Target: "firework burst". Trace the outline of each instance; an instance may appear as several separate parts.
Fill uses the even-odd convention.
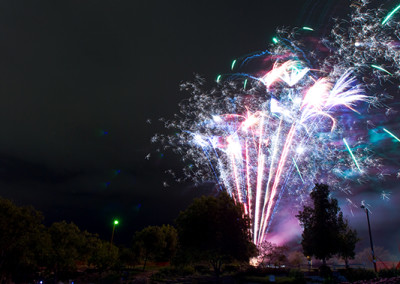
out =
[[[399,76],[398,64],[400,57],[397,47],[398,24],[390,21],[387,14],[380,10],[366,10],[367,2],[356,5],[349,21],[336,21],[329,36],[319,40],[317,45],[310,47],[310,42],[302,39],[302,32],[314,29],[296,29],[290,32],[280,31],[267,51],[233,61],[230,69],[239,71],[246,68],[251,61],[260,66],[259,70],[218,76],[216,87],[206,92],[202,78],[181,85],[182,90],[189,92],[191,96],[180,104],[180,113],[172,120],[165,121],[165,127],[174,129],[175,135],[156,135],[153,140],[161,142],[166,148],[171,148],[182,157],[183,161],[191,163],[183,169],[186,176],[197,183],[213,180],[221,189],[226,190],[251,218],[253,242],[258,245],[263,242],[280,199],[285,192],[298,201],[303,200],[316,182],[323,182],[348,192],[347,181],[354,180],[361,182],[371,175],[370,169],[378,170],[381,164],[372,154],[364,137],[355,129],[363,127],[364,120],[362,114],[371,107],[385,106],[386,94],[376,92],[377,87]]]

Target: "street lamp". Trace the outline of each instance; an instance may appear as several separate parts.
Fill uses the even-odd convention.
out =
[[[373,247],[373,244],[371,230],[369,216],[369,212],[368,208],[367,208],[363,205],[361,205],[361,209],[364,209],[366,213],[368,225],[369,234],[371,250],[372,254],[373,263],[375,272],[377,272],[376,260]]]
[[[117,226],[119,223],[119,222],[116,218],[113,222],[113,227],[111,239],[110,244],[110,249],[111,249],[113,241],[116,224]]]

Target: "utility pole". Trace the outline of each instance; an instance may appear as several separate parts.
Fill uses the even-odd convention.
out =
[[[366,213],[368,225],[369,234],[371,250],[372,254],[373,263],[374,267],[374,271],[377,272],[376,259],[373,246],[372,236],[369,217],[369,212],[368,208],[367,208],[363,205],[361,205],[361,209],[364,209]]]
[[[113,225],[112,236],[111,234],[110,249],[111,249],[113,241],[116,224],[117,226],[119,223],[119,221],[118,220],[114,220]]]

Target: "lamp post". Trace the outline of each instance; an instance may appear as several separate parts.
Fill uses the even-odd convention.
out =
[[[374,271],[377,272],[376,260],[373,247],[373,244],[371,230],[369,216],[369,212],[368,208],[367,208],[363,205],[361,205],[361,209],[364,209],[366,213],[368,225],[369,234],[371,250],[372,254],[373,263],[374,267]]]
[[[113,222],[113,228],[111,238],[110,245],[110,249],[111,249],[113,241],[116,224],[117,226],[119,223],[119,222],[116,218]]]

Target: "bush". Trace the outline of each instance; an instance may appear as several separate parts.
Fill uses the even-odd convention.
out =
[[[393,277],[400,276],[400,270],[395,269],[397,268],[393,268],[391,269],[384,269],[379,271],[378,274],[380,278],[389,278]]]
[[[341,274],[346,277],[346,279],[350,282],[352,282],[360,280],[368,280],[373,279],[377,277],[376,273],[372,270],[371,269],[367,269],[359,268],[361,269],[356,269],[348,268],[350,269],[340,270],[340,272]]]
[[[210,272],[210,270],[209,266],[201,264],[199,264],[194,266],[194,270],[198,273],[202,275],[207,274],[211,273]]]
[[[297,269],[291,269],[289,272],[289,277],[295,278],[294,279],[296,284],[297,283],[306,283],[305,276],[304,278],[304,273],[301,271]]]
[[[296,283],[298,282],[293,282],[294,278],[292,277],[290,278],[285,276],[289,275],[289,270],[282,268],[267,268],[253,267],[251,266],[246,269],[238,272],[235,277],[236,281],[240,283],[245,282],[268,283],[269,283],[269,275],[273,275],[277,277],[276,283]],[[302,283],[301,281],[297,283]]]
[[[319,273],[321,277],[328,278],[332,278],[332,272],[330,268],[331,267],[325,266],[327,265],[323,265],[319,267]]]
[[[193,267],[189,266],[184,266],[186,267],[178,267],[180,268],[174,267],[166,267],[161,269],[156,273],[153,274],[151,278],[154,280],[163,281],[161,280],[172,278],[185,276],[192,275],[195,273],[195,269]]]
[[[226,273],[233,273],[238,271],[239,270],[238,266],[230,264],[231,265],[224,265],[223,268],[223,272]]]
[[[186,266],[179,270],[180,275],[184,276],[193,275],[195,273],[195,269],[191,266]]]

